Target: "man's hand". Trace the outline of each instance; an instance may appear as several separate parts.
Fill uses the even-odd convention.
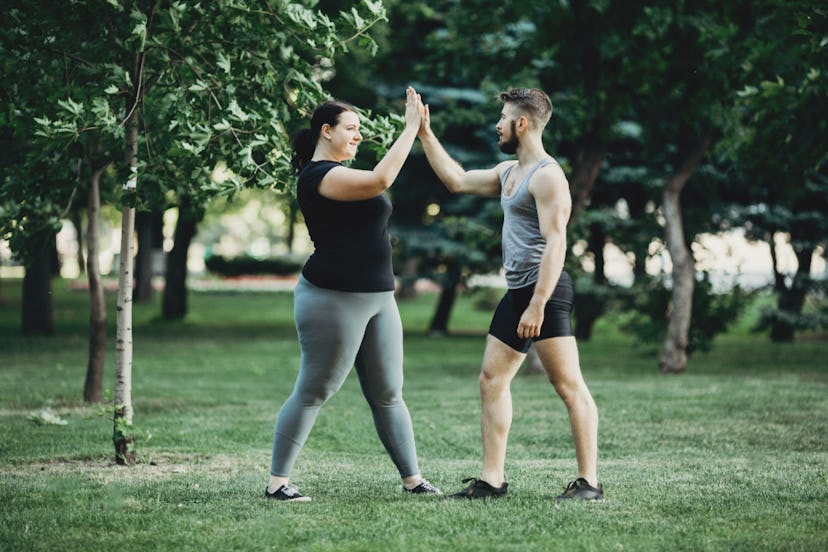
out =
[[[544,311],[545,303],[539,300],[533,298],[522,315],[517,330],[517,335],[522,339],[538,337],[544,320]]]
[[[421,139],[427,136],[431,132],[430,125],[430,113],[428,104],[421,104],[420,117],[420,126],[418,131],[418,135]]]

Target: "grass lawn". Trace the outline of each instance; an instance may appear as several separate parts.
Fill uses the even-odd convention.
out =
[[[507,459],[508,498],[479,502],[403,496],[395,469],[379,443],[354,374],[322,411],[294,472],[292,481],[314,500],[307,504],[276,503],[260,498],[267,479],[273,426],[278,407],[291,391],[300,358],[293,325],[290,293],[191,293],[189,319],[180,323],[158,322],[159,303],[135,306],[133,403],[142,464],[127,469],[113,464],[111,413],[100,405],[85,405],[80,401],[87,359],[87,296],[57,279],[53,284],[57,335],[50,338],[25,338],[20,335],[19,281],[3,280],[0,293],[0,550],[596,550],[827,550],[828,542],[828,342],[814,337],[789,345],[776,345],[741,328],[717,340],[711,352],[694,355],[685,376],[661,376],[657,371],[654,346],[635,345],[607,319],[598,324],[593,341],[581,344],[582,368],[601,412],[599,473],[608,497],[601,503],[557,503],[552,499],[576,473],[566,411],[543,376],[520,374],[513,385],[515,412]],[[428,295],[400,305],[406,330],[406,400],[412,413],[423,475],[447,492],[459,490],[462,477],[480,476],[480,447],[477,375],[490,313],[475,311],[463,296],[452,317],[453,337],[431,338],[424,332],[436,297]],[[114,328],[108,345],[106,389],[113,389]],[[114,326],[114,295],[107,295],[110,324]]]

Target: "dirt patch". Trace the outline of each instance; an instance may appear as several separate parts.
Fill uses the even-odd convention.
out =
[[[101,479],[105,482],[124,481],[154,480],[188,474],[209,475],[225,475],[236,472],[243,471],[248,473],[252,470],[263,469],[259,458],[232,457],[224,455],[192,455],[161,453],[152,455],[151,459],[140,462],[132,466],[124,466],[116,464],[113,459],[99,458],[94,459],[58,460],[13,466],[0,466],[0,474],[7,475],[28,476],[43,474],[48,476],[69,475],[82,475]]]

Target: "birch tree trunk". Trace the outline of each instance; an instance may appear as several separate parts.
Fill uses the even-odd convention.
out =
[[[94,171],[91,179],[88,204],[88,218],[86,235],[87,247],[86,269],[89,287],[90,303],[90,319],[89,356],[83,397],[85,402],[100,402],[102,398],[102,385],[105,355],[106,336],[106,308],[99,263],[100,178],[106,167],[102,167]]]
[[[132,373],[132,299],[135,208],[125,204],[122,210],[122,219],[119,280],[117,306],[116,364],[114,401],[114,425],[113,440],[116,456],[116,464],[131,465],[137,460],[134,448],[133,411],[131,395]],[[134,56],[133,72],[134,94],[127,102],[127,110],[125,146],[125,161],[130,170],[130,175],[124,187],[127,192],[134,192],[137,186],[137,160],[138,146],[140,89],[142,76],[140,67],[143,60],[143,54],[136,52]]]
[[[663,207],[665,219],[665,236],[673,267],[672,277],[673,283],[671,302],[668,308],[668,326],[667,333],[659,354],[659,367],[662,373],[681,373],[686,371],[688,334],[692,315],[692,302],[695,282],[694,260],[686,244],[681,213],[680,195],[690,177],[695,171],[712,142],[712,137],[705,137],[687,157],[679,169],[668,181],[663,194]]]

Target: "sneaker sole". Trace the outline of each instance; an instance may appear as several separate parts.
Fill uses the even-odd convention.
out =
[[[288,499],[280,499],[272,497],[265,497],[266,499],[272,501],[270,502],[285,503],[289,502],[304,503],[311,502],[311,497],[305,496],[301,497]]]

